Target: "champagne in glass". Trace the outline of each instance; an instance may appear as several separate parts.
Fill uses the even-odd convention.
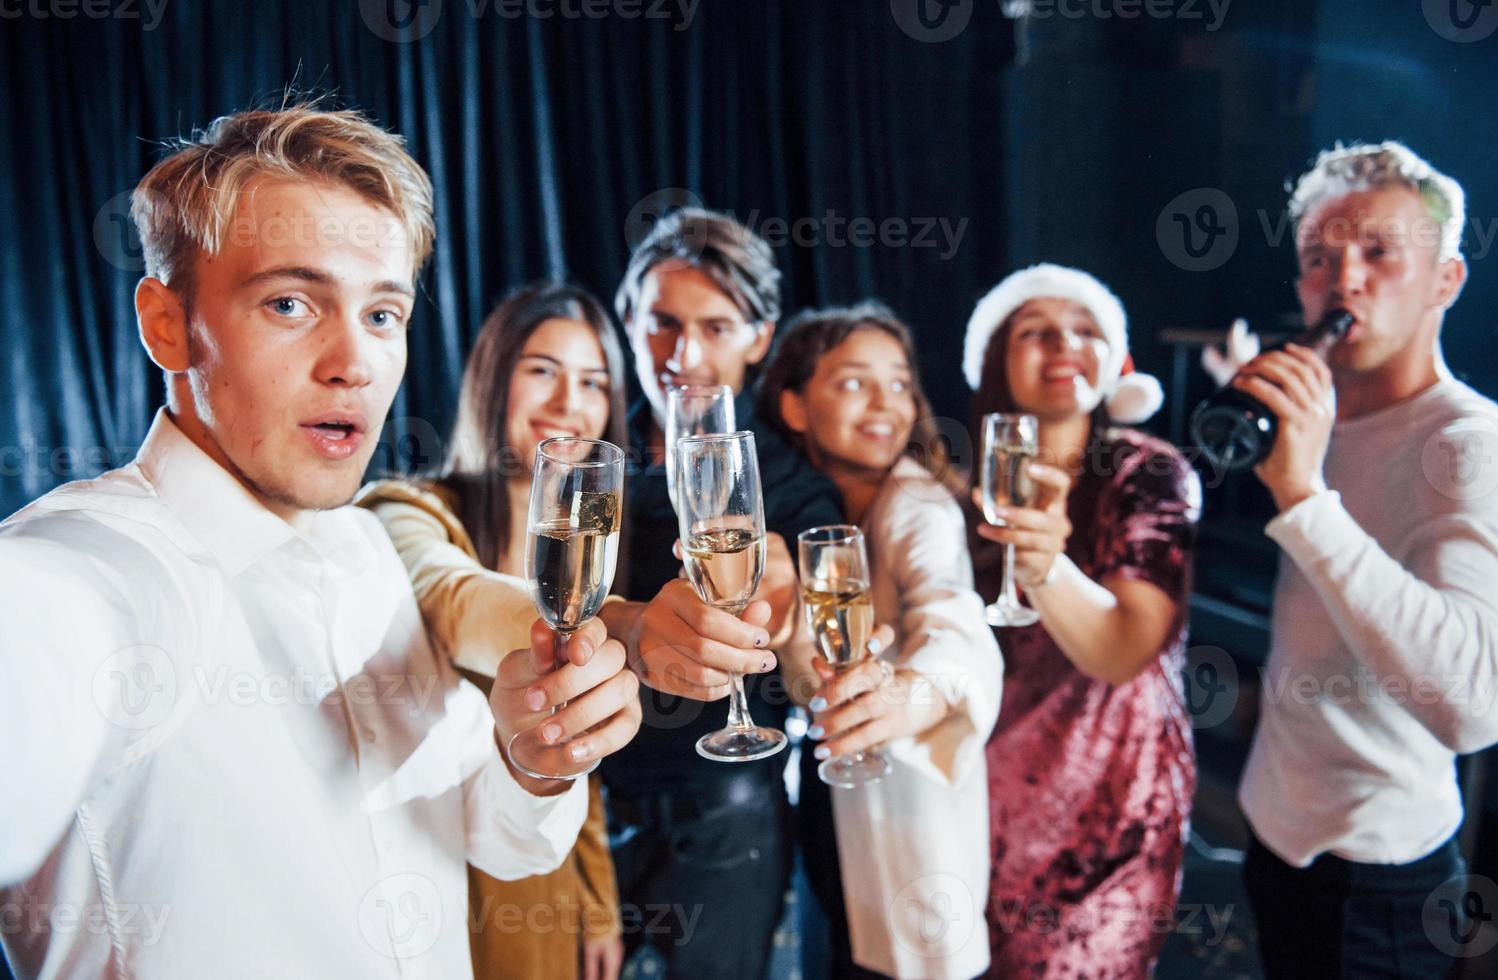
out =
[[[677,510],[687,576],[702,601],[735,615],[742,612],[759,586],[765,560],[765,529],[760,482],[753,434],[747,431],[682,437],[675,444]],[[788,743],[783,731],[755,725],[749,713],[742,675],[732,675],[728,727],[704,736],[697,742],[697,753],[708,759],[726,762],[744,762],[776,754]]]
[[[684,385],[669,388],[664,435],[668,493],[674,509],[678,508],[676,497],[676,442],[683,437],[695,435],[732,432],[736,430],[733,389],[726,385]]]
[[[742,611],[761,580],[766,552],[764,536],[750,528],[727,526],[708,527],[696,532],[685,544],[685,565],[689,579],[703,600],[709,604],[736,614]]]
[[[869,657],[868,645],[875,621],[865,540],[860,529],[851,525],[832,525],[808,529],[798,535],[799,566],[804,614],[819,654],[840,672],[851,668]],[[887,758],[878,749],[827,759],[818,766],[819,777],[829,785],[852,788],[880,780],[891,770]]]
[[[599,611],[611,587],[615,571],[622,518],[623,451],[608,442],[572,437],[546,439],[537,447],[530,500],[525,574],[529,592],[542,619],[556,631],[556,666],[566,664],[565,646],[569,638]],[[566,744],[546,746],[535,729],[515,735],[508,746],[511,762],[522,772],[539,778],[574,779],[595,769],[598,761],[574,767],[561,761]]]
[[[996,516],[996,508],[1002,506],[1029,506],[1034,502],[1036,488],[1027,468],[1038,454],[1037,420],[1033,415],[994,413],[983,417],[983,452],[981,464],[981,497],[985,517],[989,523],[1002,526],[1003,521]],[[1013,576],[1014,546],[1006,545],[1000,596],[984,610],[989,625],[1012,628],[1038,622],[1039,614],[1019,601]]]

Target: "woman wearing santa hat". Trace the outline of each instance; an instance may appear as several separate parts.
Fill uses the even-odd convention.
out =
[[[1201,490],[1192,469],[1171,445],[1128,427],[1157,412],[1163,398],[1157,380],[1131,371],[1123,306],[1107,288],[1084,271],[1042,264],[1008,276],[978,303],[967,327],[963,372],[975,394],[976,418],[992,412],[1027,413],[1037,418],[1039,456],[1027,469],[1038,491],[1031,507],[1001,507],[996,527],[971,508],[972,555],[980,594],[997,595],[1007,544],[1015,545],[1014,576],[1039,622],[996,630],[1009,667],[999,720],[988,745],[993,870],[988,907],[993,976],[1146,978],[1172,925],[1195,775],[1190,722],[1181,685],[1191,556]]]

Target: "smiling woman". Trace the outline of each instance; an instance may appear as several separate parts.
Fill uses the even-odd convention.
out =
[[[523,576],[527,513],[536,447],[546,438],[569,436],[623,441],[622,355],[608,316],[590,293],[571,285],[537,284],[513,292],[486,318],[467,365],[445,474],[435,481],[378,483],[366,489],[358,501],[379,516],[409,572],[426,625],[439,650],[487,690],[504,652],[527,644],[526,630],[535,615]],[[492,978],[565,977],[583,961],[588,975],[611,980],[623,959],[613,867],[608,848],[602,796],[596,781],[590,787],[590,813],[573,852],[557,872],[504,882],[470,866],[471,950],[476,975]],[[565,919],[565,908],[576,913],[570,925],[519,935],[499,921],[503,909],[533,909]],[[626,574],[627,560],[618,560],[615,584]]]

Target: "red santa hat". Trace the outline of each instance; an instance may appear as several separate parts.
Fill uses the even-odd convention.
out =
[[[967,382],[974,391],[979,387],[985,355],[992,336],[1011,314],[1032,299],[1053,298],[1072,301],[1088,309],[1102,331],[1109,351],[1100,367],[1098,382],[1110,417],[1121,424],[1138,425],[1153,416],[1163,404],[1163,389],[1157,378],[1134,370],[1128,347],[1126,314],[1121,302],[1104,284],[1081,270],[1043,263],[1015,272],[1003,280],[978,302],[967,324],[963,368]]]

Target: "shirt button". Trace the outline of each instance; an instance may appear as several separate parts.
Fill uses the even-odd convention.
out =
[[[372,743],[376,741],[376,734],[373,728],[366,726],[362,729],[362,736],[365,741],[369,743]]]

